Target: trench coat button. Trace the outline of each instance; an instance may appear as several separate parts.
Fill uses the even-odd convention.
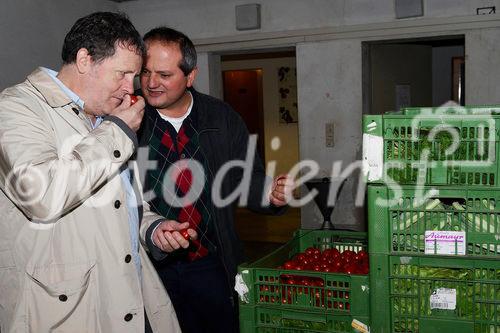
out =
[[[132,320],[133,316],[131,313],[127,313],[124,317],[124,319],[126,322],[130,322],[128,321]]]
[[[187,156],[183,153],[180,155],[181,159],[185,159],[186,157]]]
[[[125,257],[125,261],[126,263],[130,263],[132,258],[130,254],[127,254]]]
[[[113,154],[115,158],[119,158],[121,155],[120,151],[118,150],[114,150]]]
[[[78,108],[74,107],[72,109],[75,114],[78,115],[79,115],[79,111]]]
[[[117,209],[119,209],[121,205],[121,202],[118,200],[117,199],[114,203],[114,207]]]
[[[63,294],[61,295],[59,295],[59,300],[62,302],[66,302],[67,300],[67,296]]]

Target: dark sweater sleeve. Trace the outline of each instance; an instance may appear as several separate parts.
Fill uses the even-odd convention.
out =
[[[288,206],[278,207],[269,203],[268,198],[264,198],[267,186],[274,180],[270,177],[266,176],[264,166],[256,149],[256,144],[253,144],[254,151],[253,158],[253,163],[251,169],[250,184],[248,196],[247,207],[251,210],[260,213],[276,215],[280,215],[287,211]],[[231,115],[228,128],[231,133],[232,140],[231,145],[232,158],[239,160],[246,160],[247,156],[250,136],[246,125],[239,115],[231,109],[229,109]],[[237,184],[242,180],[243,176],[242,169],[234,174],[234,183]]]

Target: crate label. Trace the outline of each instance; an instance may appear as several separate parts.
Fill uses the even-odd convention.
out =
[[[235,285],[234,289],[238,294],[242,302],[249,303],[248,295],[249,289],[244,280],[242,276],[242,274],[237,274],[235,278]]]
[[[382,179],[383,175],[383,137],[364,133],[363,136],[363,171],[364,175],[368,177],[368,181],[373,181],[377,180]]]
[[[453,255],[465,255],[465,231],[425,231],[425,254]]]
[[[433,309],[456,310],[456,289],[443,288],[439,288],[434,290],[430,297],[430,308]]]

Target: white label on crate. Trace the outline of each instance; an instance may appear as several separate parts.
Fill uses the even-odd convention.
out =
[[[425,254],[453,255],[465,255],[465,231],[425,231]]]
[[[383,175],[383,137],[364,133],[363,136],[363,171],[364,175],[368,177],[368,181],[373,181],[377,180],[382,179]]]
[[[242,302],[249,303],[248,297],[248,293],[249,289],[244,280],[242,276],[242,274],[237,274],[235,277],[235,285],[234,289],[238,294]],[[245,271],[241,272],[245,274]]]
[[[430,309],[435,309],[456,310],[456,289],[438,288],[431,294],[430,299]]]

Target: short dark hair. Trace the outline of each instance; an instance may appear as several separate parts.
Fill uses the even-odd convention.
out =
[[[144,42],[151,41],[159,41],[165,43],[174,43],[178,45],[180,49],[182,56],[182,60],[179,65],[179,67],[183,72],[186,76],[191,73],[196,66],[197,60],[197,56],[195,48],[193,42],[183,33],[168,27],[162,26],[153,29],[146,33],[143,38]]]
[[[77,52],[82,48],[86,48],[94,62],[98,62],[114,55],[117,44],[122,44],[131,50],[135,50],[142,57],[145,53],[145,47],[140,35],[126,15],[122,13],[104,12],[96,12],[77,20],[66,36],[64,42],[61,55],[64,64],[75,63]]]

